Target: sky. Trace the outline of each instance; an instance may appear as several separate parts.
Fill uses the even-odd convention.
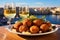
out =
[[[13,3],[17,6],[22,4],[23,5],[29,5],[31,7],[60,7],[60,0],[0,0],[0,6],[3,6],[7,3]]]

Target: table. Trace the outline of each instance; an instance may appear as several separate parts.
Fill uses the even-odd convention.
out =
[[[0,34],[1,35],[1,32],[2,33],[6,34],[6,39],[4,40],[60,40],[60,26],[58,30],[59,31],[57,31],[54,33],[46,35],[40,36],[33,36],[35,37],[29,36],[21,36],[20,34],[20,36],[16,34],[10,32],[3,27],[0,27]],[[0,39],[2,39],[1,36],[0,35],[0,37]]]

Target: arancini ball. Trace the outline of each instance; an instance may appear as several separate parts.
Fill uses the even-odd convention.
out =
[[[19,32],[27,31],[28,29],[29,28],[23,25],[22,24],[19,28]]]
[[[28,26],[28,27],[31,26],[32,23],[30,19],[26,19],[23,21],[23,25]]]
[[[36,33],[39,32],[39,28],[36,26],[31,26],[30,29],[31,34],[32,33]]]
[[[43,22],[43,20],[39,19],[37,19],[33,21],[34,25],[40,26]]]
[[[47,32],[45,31],[49,30],[50,27],[46,24],[42,24],[40,27],[40,28],[43,32]]]
[[[50,22],[45,23],[50,27],[52,26]]]
[[[18,22],[14,24],[13,27],[16,28],[17,28],[21,25],[23,24],[20,22]]]

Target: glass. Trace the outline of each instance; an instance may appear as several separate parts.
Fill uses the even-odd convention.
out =
[[[4,14],[6,18],[8,18],[9,21],[6,23],[10,24],[11,19],[15,17],[16,13],[16,8],[14,4],[12,2],[11,4],[7,3],[6,5],[5,3]]]
[[[29,7],[30,6],[26,5],[23,4],[19,6],[19,13],[20,17],[25,18],[27,18],[29,15]]]

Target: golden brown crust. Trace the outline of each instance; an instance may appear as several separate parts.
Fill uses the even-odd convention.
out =
[[[31,26],[30,29],[31,34],[32,33],[36,33],[39,32],[39,28],[36,26]]]
[[[17,28],[21,25],[23,24],[20,22],[18,22],[14,24],[13,27],[16,28]]]
[[[37,19],[33,21],[34,25],[40,26],[43,22],[43,20]]]
[[[45,23],[50,27],[52,26],[50,22]]]
[[[23,21],[23,25],[30,27],[32,23],[30,19],[26,19]]]
[[[51,30],[49,28],[51,27],[51,23],[49,22],[45,22],[44,20],[40,19],[34,19],[32,22],[31,19],[27,18],[22,21],[24,22],[19,22],[19,21],[13,25],[17,32],[29,32],[35,34],[33,33],[37,33],[41,31],[42,32],[48,32],[46,31]]]
[[[45,31],[49,30],[50,27],[46,24],[42,24],[40,27],[41,30],[42,28],[42,31],[47,32]]]
[[[29,28],[23,25],[22,24],[19,28],[19,32],[27,31],[28,29]]]

